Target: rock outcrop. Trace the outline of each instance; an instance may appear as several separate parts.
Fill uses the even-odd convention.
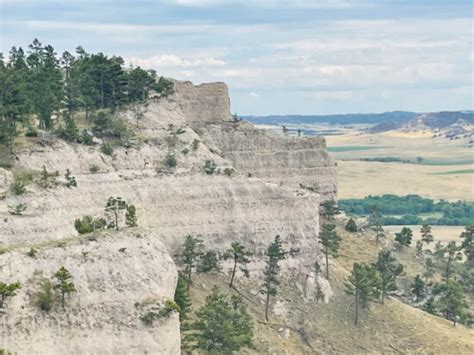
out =
[[[3,280],[10,282],[18,280],[24,285],[3,314],[2,340],[6,347],[21,354],[32,354],[36,349],[51,349],[52,354],[61,352],[97,354],[120,353],[138,353],[142,352],[172,354],[179,352],[179,330],[176,316],[148,327],[142,324],[134,304],[148,298],[163,300],[172,297],[176,279],[176,271],[169,255],[174,255],[187,234],[199,235],[210,248],[227,249],[232,240],[239,240],[257,255],[261,255],[277,233],[298,256],[287,261],[284,268],[303,274],[310,270],[319,251],[317,235],[319,228],[318,206],[321,200],[336,196],[335,166],[326,153],[324,138],[296,138],[272,136],[244,122],[232,120],[226,85],[221,83],[195,86],[188,82],[176,82],[174,95],[167,100],[151,101],[143,109],[143,118],[136,122],[133,111],[121,111],[118,116],[128,120],[131,127],[135,127],[135,144],[128,148],[116,147],[112,156],[103,155],[97,146],[74,145],[55,140],[17,152],[17,169],[37,174],[44,166],[49,172],[59,171],[58,186],[45,189],[30,182],[24,195],[15,196],[7,191],[5,200],[0,200],[0,246],[8,250],[0,259]],[[109,231],[92,241],[79,237],[74,228],[74,220],[85,215],[102,216],[108,196],[120,196],[137,206],[139,230],[128,228],[119,233]],[[33,295],[37,287],[37,275],[51,276],[54,270],[65,265],[77,279],[78,291],[71,299],[69,312],[43,315],[34,304]],[[29,207],[22,216],[9,216],[6,206],[24,203]],[[67,168],[77,178],[77,187],[67,188],[62,177]],[[0,176],[0,194],[12,180],[11,174],[4,172]],[[167,167],[165,160],[170,153],[178,159],[176,168]],[[24,255],[32,246],[40,251],[36,260]],[[206,161],[216,162],[216,169],[210,174],[203,169]],[[254,269],[263,267],[262,261],[255,261]],[[79,340],[88,335],[87,345]],[[302,189],[301,184],[311,189]]]

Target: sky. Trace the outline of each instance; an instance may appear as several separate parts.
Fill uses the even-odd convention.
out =
[[[51,44],[59,53],[65,50],[73,51],[79,44],[89,51],[122,56],[127,64],[155,69],[162,75],[196,83],[222,81],[229,86],[233,112],[241,115],[362,113],[404,110],[421,112],[474,109],[474,91],[473,6],[471,0],[171,0],[0,0],[0,51],[7,54],[12,46],[26,47],[36,37],[44,43]]]

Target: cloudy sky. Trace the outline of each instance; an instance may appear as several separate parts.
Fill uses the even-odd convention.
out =
[[[224,81],[229,85],[233,112],[240,114],[319,114],[400,110],[427,111],[473,109],[473,8],[470,0],[171,0],[0,0],[0,50],[6,54],[13,45],[26,47],[35,37],[54,46],[58,52],[66,50],[73,51],[78,44],[88,50],[120,55],[129,63],[155,69],[162,75],[195,82]]]

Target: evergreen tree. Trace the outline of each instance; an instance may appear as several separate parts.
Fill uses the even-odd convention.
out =
[[[370,214],[368,218],[368,223],[371,228],[375,233],[375,240],[378,245],[381,240],[381,239],[385,237],[385,232],[383,228],[383,218],[377,206],[371,206],[370,210]]]
[[[357,232],[358,230],[357,225],[354,219],[352,218],[350,218],[345,227],[345,230],[352,233],[353,232]]]
[[[328,221],[332,221],[336,215],[340,214],[340,210],[339,210],[335,201],[331,199],[332,200],[327,200],[323,202],[320,206],[322,210],[321,210],[320,214]]]
[[[411,243],[413,235],[413,233],[411,229],[407,227],[403,227],[401,231],[401,232],[395,234],[395,241],[397,241],[398,242],[400,247],[405,247],[403,246],[409,247]]]
[[[423,224],[420,230],[421,240],[421,250],[423,247],[423,243],[429,244],[430,243],[434,241],[434,238],[431,231],[431,226],[426,224]]]
[[[447,280],[446,282],[437,285],[434,290],[434,294],[439,296],[438,302],[436,304],[437,309],[442,312],[445,318],[449,320],[453,321],[453,325],[456,326],[457,318],[465,315],[465,312],[468,307],[461,285],[457,281],[451,280]]]
[[[266,266],[264,272],[264,282],[262,286],[262,293],[266,295],[265,306],[265,320],[268,321],[268,314],[270,298],[272,296],[276,296],[277,294],[279,282],[278,278],[280,269],[279,262],[284,259],[286,253],[285,252],[282,247],[282,243],[279,235],[277,235],[274,240],[269,246],[265,254],[266,258]]]
[[[431,258],[427,258],[425,261],[425,271],[423,275],[424,278],[425,276],[425,283],[428,283],[428,280],[432,277],[433,277],[436,271],[436,268],[434,263],[432,259]]]
[[[399,264],[393,256],[389,250],[383,250],[378,253],[378,258],[374,266],[379,273],[380,277],[380,285],[381,301],[383,305],[386,293],[397,289],[396,280],[397,276],[401,275],[403,271],[403,265]]]
[[[188,318],[188,313],[190,312],[192,303],[189,295],[188,288],[188,284],[185,277],[180,273],[179,273],[176,287],[175,291],[174,298],[175,303],[179,306],[179,318],[181,323]]]
[[[212,250],[207,250],[202,256],[199,261],[197,265],[197,271],[200,273],[207,273],[213,271],[217,271],[220,269],[218,255],[216,251]]]
[[[430,314],[436,314],[436,307],[435,302],[433,297],[430,297],[423,306],[423,310]]]
[[[123,211],[127,209],[127,204],[125,200],[124,200],[120,197],[112,198],[114,197],[109,197],[106,204],[105,209],[105,213],[109,213],[113,216],[114,222],[114,226],[117,231],[119,230],[119,219],[122,212]]]
[[[459,251],[459,247],[456,246],[456,241],[452,241],[448,243],[448,244],[443,250],[444,254],[447,254],[446,262],[446,266],[444,274],[444,279],[448,281],[454,272],[454,271],[452,267],[453,261],[462,259],[462,255]]]
[[[352,273],[346,280],[344,283],[346,293],[355,297],[355,320],[354,322],[357,326],[359,315],[359,304],[364,308],[368,308],[368,303],[378,298],[379,297],[380,281],[380,277],[377,271],[373,266],[363,263],[353,263]]]
[[[462,249],[467,258],[467,263],[474,266],[474,242],[473,244],[474,236],[474,225],[470,225],[465,227],[465,231],[461,232],[460,238],[463,239],[461,246],[461,251]]]
[[[245,277],[249,277],[249,272],[247,268],[247,265],[250,261],[249,257],[251,256],[251,253],[247,251],[243,245],[238,242],[231,242],[231,248],[226,251],[224,255],[224,259],[233,259],[233,266],[229,283],[229,287],[232,289],[237,269],[239,265],[241,270]]]
[[[126,225],[130,227],[134,227],[138,226],[137,221],[136,207],[132,204],[129,205],[128,204],[126,208],[125,221]]]
[[[420,276],[421,275],[416,275],[416,276],[413,283],[411,285],[411,291],[416,298],[416,301],[422,300],[425,294],[425,283]]]
[[[3,308],[5,302],[7,298],[10,298],[16,295],[16,291],[21,288],[21,286],[19,282],[12,283],[8,284],[9,283],[0,282],[0,309]]]
[[[56,277],[57,282],[54,286],[54,290],[55,289],[59,290],[61,297],[61,303],[63,309],[65,306],[65,295],[68,295],[73,292],[77,292],[74,284],[72,281],[72,276],[68,270],[63,266],[54,274],[55,279]]]
[[[337,257],[341,239],[335,230],[335,225],[331,224],[323,224],[319,237],[320,241],[324,248],[325,259],[326,263],[326,277],[329,281],[329,262],[328,258],[329,254],[334,257]]]
[[[189,336],[195,343],[195,348],[202,350],[210,354],[230,354],[243,348],[251,345],[253,336],[253,326],[245,305],[241,297],[235,295],[230,298],[223,294],[215,286],[207,297],[205,303],[196,313],[197,319],[190,327],[196,332]]]
[[[187,289],[189,292],[189,288],[192,282],[192,271],[196,266],[199,260],[202,256],[204,247],[202,240],[198,238],[191,235],[187,235],[184,243],[183,250],[181,254],[181,260],[185,267],[184,276],[187,282]]]

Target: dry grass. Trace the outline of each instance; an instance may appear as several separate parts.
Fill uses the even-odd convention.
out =
[[[260,296],[252,296],[249,291],[258,289],[259,280],[252,279],[238,285],[249,301],[247,303],[255,324],[255,347],[242,352],[248,354],[346,354],[359,353],[378,354],[382,353],[453,354],[470,354],[474,348],[474,331],[461,326],[453,327],[452,323],[412,307],[394,298],[386,299],[385,304],[373,303],[368,311],[363,310],[358,327],[353,324],[354,303],[352,298],[345,294],[343,284],[355,261],[373,262],[379,250],[383,248],[394,248],[390,237],[377,246],[371,234],[354,234],[344,231],[341,224],[337,228],[343,239],[339,257],[331,261],[331,283],[334,295],[329,304],[317,303],[313,300],[307,300],[302,297],[301,284],[306,275],[282,275],[282,282],[278,299],[286,305],[289,313],[285,316],[272,316],[271,322],[277,325],[267,325],[257,322],[263,318],[263,302]],[[228,278],[222,274],[217,275],[199,275],[191,291],[195,308],[201,305],[206,295],[214,283],[224,290],[230,292],[226,284]],[[422,261],[415,257],[413,248],[409,248],[397,253],[399,259],[406,267],[404,285],[423,270]],[[291,327],[289,339],[284,339],[279,324],[285,324]],[[298,330],[303,331],[306,335],[306,343]]]
[[[386,193],[390,193],[399,195],[416,194],[435,199],[461,200],[474,200],[474,174],[462,173],[472,168],[473,164],[469,164],[473,159],[472,148],[466,147],[467,139],[451,140],[443,138],[431,139],[432,133],[427,132],[409,133],[391,131],[379,134],[360,134],[355,133],[326,137],[328,147],[353,147],[370,146],[379,149],[357,150],[349,150],[331,153],[332,157],[338,161],[339,198],[360,198],[370,195],[378,195]],[[414,161],[419,156],[424,157],[424,162],[435,165],[427,165],[396,163],[386,163],[357,161],[361,158],[388,157],[395,157]]]

